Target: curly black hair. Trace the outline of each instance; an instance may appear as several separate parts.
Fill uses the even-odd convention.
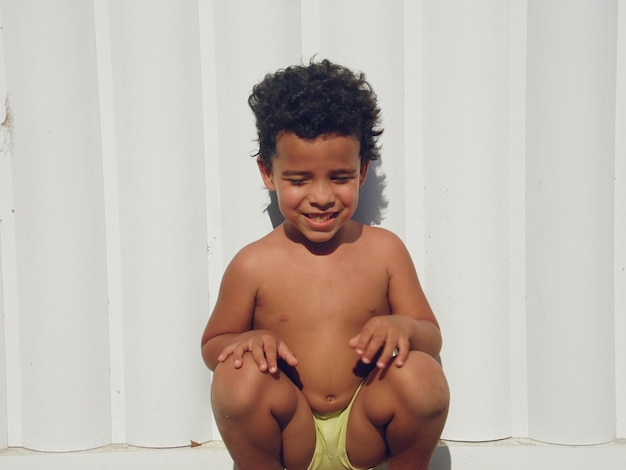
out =
[[[276,147],[276,140],[281,132],[292,132],[302,139],[314,139],[321,135],[333,133],[344,136],[356,136],[360,141],[360,152],[361,166],[380,157],[380,151],[377,141],[383,130],[380,124],[381,119],[376,96],[363,73],[356,74],[346,67],[324,60],[306,65],[295,65],[265,76],[263,80],[253,87],[253,91],[248,100],[249,105],[255,115],[259,147],[258,151],[254,156],[261,158],[267,168],[271,169]]]

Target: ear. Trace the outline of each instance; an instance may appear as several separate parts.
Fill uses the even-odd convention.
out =
[[[365,164],[361,166],[360,170],[359,181],[359,187],[363,186],[364,182],[365,184],[368,168],[369,168],[370,160],[368,160]]]
[[[259,156],[257,159],[257,165],[261,174],[265,187],[270,191],[275,192],[275,186],[273,178],[273,174],[271,168],[270,170]]]

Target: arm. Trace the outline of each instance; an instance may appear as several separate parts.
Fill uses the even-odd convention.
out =
[[[439,325],[424,293],[410,255],[401,240],[398,239],[393,248],[394,253],[389,259],[393,260],[389,268],[389,301],[392,314],[405,319],[411,349],[425,352],[436,358],[441,351],[442,341]]]
[[[216,305],[203,334],[201,344],[202,354],[205,364],[212,370],[231,357],[234,368],[240,368],[243,363],[243,355],[250,351],[260,370],[274,373],[278,371],[277,361],[279,357],[292,366],[298,365],[296,358],[286,345],[270,331],[253,329],[254,312],[259,282],[258,276],[263,270],[255,265],[257,258],[254,254],[254,248],[246,247],[235,257],[224,273]]]
[[[213,371],[218,364],[221,353],[236,337],[252,328],[256,291],[255,283],[250,268],[252,268],[246,258],[244,250],[236,255],[227,268],[223,276],[216,304],[204,331],[201,342],[202,356],[206,365]]]
[[[363,362],[370,363],[378,352],[382,350],[377,363],[377,367],[386,367],[393,355],[397,352],[395,364],[401,368],[410,350],[422,351],[436,358],[440,351],[442,342],[438,323],[421,287],[414,265],[406,248],[400,239],[388,231],[379,232],[380,239],[377,243],[381,248],[378,252],[386,264],[388,273],[388,299],[391,315],[373,317],[366,323],[361,332],[350,340],[350,344],[362,357]]]

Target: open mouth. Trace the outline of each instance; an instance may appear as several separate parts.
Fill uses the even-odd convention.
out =
[[[306,217],[311,220],[317,222],[323,222],[327,221],[336,217],[338,213],[334,212],[334,213],[312,214],[305,214]]]

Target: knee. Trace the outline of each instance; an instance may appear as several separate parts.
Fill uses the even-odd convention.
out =
[[[404,365],[398,371],[402,371],[398,388],[408,406],[416,412],[426,418],[432,418],[442,415],[446,415],[449,406],[450,396],[447,380],[439,363],[429,355],[421,352],[413,351]]]
[[[214,411],[229,416],[245,414],[256,407],[259,399],[259,393],[268,374],[260,371],[254,362],[250,360],[244,360],[242,367],[237,369],[229,362],[219,364],[216,368],[213,374],[211,390],[211,398]]]

